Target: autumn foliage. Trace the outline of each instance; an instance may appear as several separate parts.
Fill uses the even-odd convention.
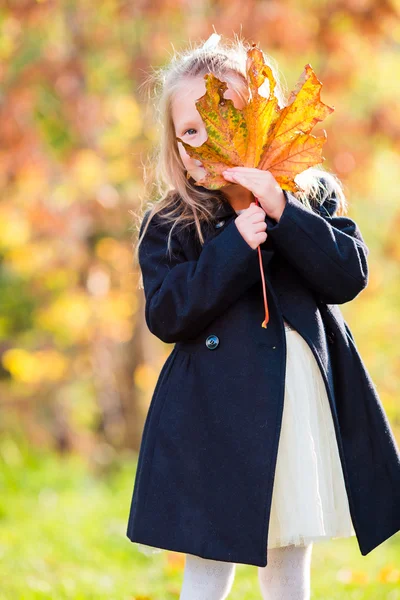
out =
[[[320,95],[322,84],[317,78],[310,64],[307,64],[295,88],[290,95],[286,106],[281,108],[274,93],[276,83],[271,68],[265,63],[262,50],[254,44],[247,52],[246,74],[250,98],[243,108],[236,108],[232,100],[224,98],[224,93],[227,89],[227,84],[211,73],[205,74],[206,92],[195,104],[205,124],[208,136],[207,140],[200,147],[194,147],[177,137],[191,157],[200,160],[207,173],[203,178],[194,183],[210,189],[219,189],[227,183],[221,172],[226,168],[236,166],[251,167],[270,171],[282,188],[294,192],[300,189],[294,178],[305,169],[323,162],[322,147],[327,138],[325,130],[318,136],[311,135],[311,131],[316,124],[326,118],[335,109],[321,102]],[[258,91],[267,79],[269,84],[269,94],[267,98]]]

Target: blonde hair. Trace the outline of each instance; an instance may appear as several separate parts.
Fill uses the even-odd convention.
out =
[[[247,50],[251,47],[251,43],[245,42],[235,35],[232,41],[218,42],[217,46],[202,43],[197,46],[178,52],[174,49],[174,54],[169,64],[154,70],[154,74],[149,76],[142,86],[147,86],[151,98],[151,84],[153,84],[154,105],[161,128],[159,142],[149,159],[149,175],[145,175],[147,204],[141,207],[141,215],[130,211],[138,221],[135,229],[139,230],[145,212],[149,211],[149,217],[137,242],[135,253],[136,259],[139,246],[154,215],[162,211],[161,217],[172,224],[168,239],[168,250],[171,251],[170,243],[172,230],[177,226],[195,225],[195,231],[202,246],[204,241],[200,224],[205,222],[210,223],[217,205],[222,201],[223,194],[222,190],[210,190],[204,187],[194,185],[194,179],[188,176],[180,156],[172,116],[171,106],[174,95],[180,88],[183,79],[199,77],[211,72],[218,78],[229,83],[246,102],[248,98],[248,89],[246,81],[246,70]],[[295,197],[311,210],[317,202],[321,203],[334,192],[338,201],[336,214],[346,214],[347,204],[341,182],[335,174],[327,172],[322,165],[311,167],[296,176],[296,181],[303,191],[294,192]],[[265,63],[269,65],[276,81],[275,93],[281,109],[287,104],[287,93],[279,77],[279,70],[273,58],[263,53]]]

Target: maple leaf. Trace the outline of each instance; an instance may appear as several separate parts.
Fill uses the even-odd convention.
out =
[[[282,189],[294,192],[300,189],[294,180],[295,176],[311,166],[322,163],[325,159],[322,155],[322,147],[327,138],[325,130],[318,136],[311,135],[312,127],[335,110],[320,100],[321,83],[317,78],[310,64],[306,65],[304,71],[290,95],[286,106],[281,109],[274,93],[276,83],[271,68],[265,63],[262,51],[255,44],[247,51],[246,76],[249,93],[249,99],[242,109],[236,108],[231,99],[223,98],[228,86],[211,73],[205,74],[206,93],[196,101],[196,107],[206,127],[208,138],[201,146],[195,147],[176,137],[177,141],[181,142],[189,156],[200,160],[206,172],[205,176],[194,184],[211,189],[218,189],[229,184],[221,173],[228,167],[239,166],[252,167],[270,171]],[[259,94],[259,89],[267,79],[269,84],[269,94],[267,98]]]

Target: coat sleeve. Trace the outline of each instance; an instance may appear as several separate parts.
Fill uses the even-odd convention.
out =
[[[165,224],[157,214],[152,218],[138,251],[139,264],[142,272],[145,297],[145,318],[149,330],[162,341],[169,343],[188,340],[196,336],[233,303],[251,286],[261,279],[257,249],[253,249],[243,238],[233,220],[219,233],[213,238],[205,243],[197,260],[187,260],[178,236],[172,232],[171,237],[172,258],[167,251],[167,240],[171,225]],[[273,253],[263,251],[263,261],[269,260]],[[144,216],[140,229],[141,236],[149,211]]]
[[[266,215],[267,232],[273,240],[276,247],[304,278],[308,284],[318,295],[320,300],[328,304],[342,304],[355,298],[368,285],[368,267],[367,258],[369,250],[356,223],[348,217],[340,216],[332,216],[337,205],[337,199],[334,193],[330,196],[312,213],[292,194],[284,189],[286,204],[279,222]]]

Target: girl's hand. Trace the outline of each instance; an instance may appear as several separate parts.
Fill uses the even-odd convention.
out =
[[[259,201],[261,206],[270,217],[278,222],[286,204],[286,199],[282,189],[270,171],[261,170],[256,168],[242,167],[231,167],[221,173],[227,181],[241,185],[251,191]]]
[[[253,249],[257,249],[260,244],[266,241],[267,237],[266,229],[268,224],[265,221],[265,211],[259,206],[252,202],[249,207],[242,212],[235,220],[235,223],[240,233],[245,240]]]

